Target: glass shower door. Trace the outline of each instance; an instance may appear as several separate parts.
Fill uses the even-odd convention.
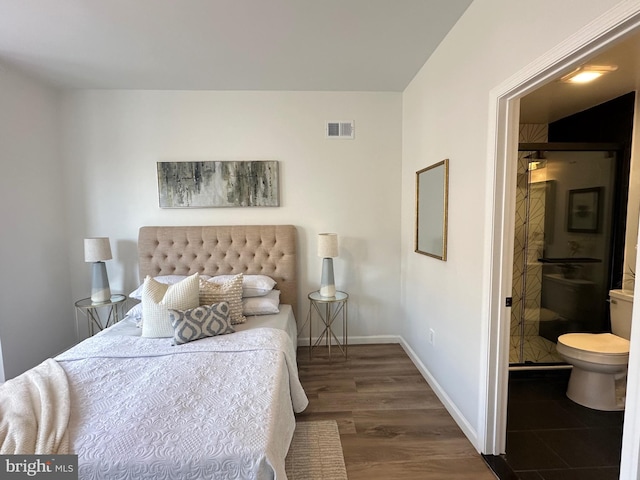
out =
[[[519,160],[518,189],[515,241],[510,364],[560,365],[563,361],[556,351],[557,336],[570,332],[589,332],[606,331],[608,324],[606,305],[611,248],[611,213],[613,209],[613,192],[615,176],[615,157],[607,151],[522,151]]]

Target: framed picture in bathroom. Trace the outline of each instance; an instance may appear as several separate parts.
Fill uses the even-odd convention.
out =
[[[570,232],[585,233],[595,233],[599,232],[600,226],[600,218],[602,194],[603,187],[588,188],[569,190],[567,216],[567,229]]]

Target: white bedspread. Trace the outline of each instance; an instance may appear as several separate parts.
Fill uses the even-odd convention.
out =
[[[267,327],[210,338],[178,346],[170,346],[171,340],[118,336],[104,336],[90,338],[56,358],[67,374],[70,386],[72,410],[69,426],[71,452],[79,454],[79,472],[82,479],[255,479],[285,479],[284,461],[295,427],[294,411],[299,412],[306,408],[308,401],[298,379],[293,344],[285,332]]]

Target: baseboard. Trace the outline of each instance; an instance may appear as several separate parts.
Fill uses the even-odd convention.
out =
[[[411,360],[432,389],[445,408],[449,413],[479,453],[481,452],[480,443],[476,431],[469,423],[451,399],[442,388],[403,337],[398,335],[377,335],[375,336],[364,336],[348,337],[349,345],[370,344],[400,344]],[[298,346],[305,347],[309,347],[309,342],[308,338],[298,338]],[[311,339],[315,343],[318,337]]]
[[[469,423],[451,399],[442,388],[406,341],[402,337],[398,337],[400,340],[400,344],[430,386],[445,408],[450,414],[477,451],[481,454],[480,442],[476,430]]]
[[[371,344],[401,344],[401,337],[396,335],[377,335],[375,336],[357,336],[355,337],[349,336],[348,341],[348,345]],[[309,339],[299,337],[298,340],[297,346],[302,347],[309,347]],[[318,338],[318,337],[311,338],[314,345]]]

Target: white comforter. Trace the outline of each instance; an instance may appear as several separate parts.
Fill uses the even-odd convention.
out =
[[[284,461],[295,427],[294,411],[299,412],[306,408],[308,401],[298,379],[293,344],[285,332],[275,329],[261,328],[201,340],[179,346],[170,346],[171,340],[116,336],[103,336],[90,338],[56,358],[66,372],[70,386],[72,410],[69,426],[71,452],[79,455],[80,479],[272,479],[285,479]]]

